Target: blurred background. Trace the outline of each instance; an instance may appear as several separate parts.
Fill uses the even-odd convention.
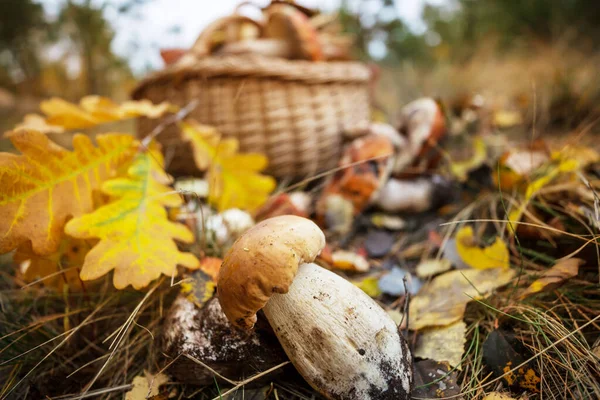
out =
[[[299,4],[332,12],[337,11],[346,31],[356,35],[355,57],[379,65],[380,77],[377,83],[377,107],[390,117],[405,103],[423,95],[441,98],[449,111],[458,113],[471,103],[485,101],[492,108],[520,111],[527,122],[547,130],[593,126],[599,114],[600,96],[600,7],[592,0],[297,0]],[[0,5],[0,129],[8,129],[27,113],[37,111],[40,99],[57,96],[73,101],[87,94],[105,95],[117,100],[126,99],[135,82],[151,71],[164,67],[159,49],[189,47],[207,24],[217,18],[231,13],[239,0],[1,0]],[[256,0],[261,6],[268,2]]]

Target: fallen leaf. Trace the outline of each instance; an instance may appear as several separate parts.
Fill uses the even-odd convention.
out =
[[[523,120],[521,113],[519,111],[509,110],[497,110],[493,115],[493,123],[496,127],[501,128],[509,128],[518,125],[522,124]]]
[[[55,253],[63,237],[64,224],[72,216],[78,217],[93,210],[93,191],[99,188],[104,181],[114,175],[116,169],[130,160],[137,144],[131,135],[113,134],[97,135],[96,140],[99,147],[95,147],[87,136],[77,134],[73,138],[74,151],[68,151],[50,140],[46,135],[36,131],[19,130],[10,132],[6,135],[23,155],[0,153],[0,254],[11,251],[26,241],[32,241],[32,251],[40,256]]]
[[[333,265],[335,268],[343,270],[359,272],[364,272],[368,271],[370,267],[368,261],[362,256],[358,254],[351,251],[341,250],[337,250],[332,253]]]
[[[215,288],[216,286],[215,281],[212,277],[202,270],[198,269],[191,274],[187,279],[182,282],[180,292],[185,296],[187,300],[193,303],[198,307],[201,308],[211,299],[214,294]]]
[[[17,124],[14,130],[33,130],[38,131],[44,133],[62,133],[65,131],[63,127],[46,123],[46,118],[37,114],[27,114],[24,118],[23,123]]]
[[[472,147],[473,145],[473,154],[470,159],[463,161],[452,161],[450,164],[450,171],[454,177],[456,177],[459,181],[464,182],[467,180],[469,172],[481,166],[487,159],[487,148],[483,138],[477,137],[473,139]]]
[[[177,273],[176,266],[179,264],[191,269],[199,268],[199,263],[196,257],[190,253],[183,253],[178,250],[175,240],[188,243],[194,240],[192,232],[185,226],[168,220],[165,206],[176,207],[182,204],[180,196],[169,187],[170,178],[163,170],[163,158],[159,151],[149,150],[138,155],[128,170],[128,177],[118,178],[105,182],[102,187],[102,191],[114,200],[88,214],[72,219],[65,227],[65,232],[74,237],[87,239],[92,238],[100,238],[99,242],[87,255],[80,275],[82,280],[91,280],[103,276],[111,270],[115,270],[113,281],[116,288],[121,290],[130,284],[140,290],[162,274],[172,276]]]
[[[517,400],[512,397],[508,395],[501,393],[497,392],[493,392],[486,395],[486,396],[481,399],[483,400]]]
[[[458,383],[458,374],[456,370],[452,371],[452,367],[446,362],[437,362],[433,360],[424,360],[414,363],[414,378],[413,389],[411,394],[411,398],[429,399],[442,398],[453,398],[461,395],[461,387]]]
[[[87,241],[79,239],[75,239],[65,236],[61,242],[58,249],[52,254],[41,256],[34,253],[31,247],[31,242],[25,242],[18,247],[13,256],[13,260],[20,265],[23,279],[27,282],[32,282],[39,279],[44,286],[57,288],[56,289],[61,292],[66,284],[70,290],[76,290],[84,288],[79,278],[79,272],[84,261],[85,256],[92,246]]]
[[[150,118],[157,118],[169,112],[176,112],[179,108],[166,102],[156,105],[148,100],[132,101],[126,101],[120,105],[107,98],[96,95],[83,97],[78,105],[56,97],[41,102],[40,107],[42,111],[46,116],[45,121],[45,125],[57,126],[69,130],[87,128],[95,126],[99,124],[143,116]],[[34,121],[39,124],[42,121]],[[27,120],[23,123],[28,124]]]
[[[191,143],[195,163],[197,168],[201,171],[205,171],[214,163],[216,158],[235,154],[238,150],[238,144],[237,140],[231,138],[223,140],[222,136],[214,126],[201,124],[193,120],[187,120],[179,123],[183,140]]]
[[[165,375],[161,373],[154,375],[144,371],[144,376],[135,376],[132,382],[132,389],[126,393],[125,400],[146,400],[153,396],[158,396],[160,387],[168,382],[169,378]]]
[[[445,326],[462,319],[467,305],[472,299],[481,299],[496,289],[510,282],[515,275],[515,271],[508,268],[494,268],[482,270],[471,269],[451,271],[436,277],[422,288],[418,294],[412,299],[409,306],[410,329],[417,330],[430,326]]]
[[[276,183],[272,177],[259,174],[267,166],[268,160],[265,155],[256,153],[237,153],[238,143],[236,139],[222,139],[220,134],[213,128],[188,120],[180,124],[183,139],[190,142],[194,153],[194,159],[197,167],[201,170],[208,170],[209,193],[208,200],[220,211],[232,208],[238,208],[248,210],[253,210],[260,206],[268,199],[268,195],[275,189]]]
[[[358,281],[354,281],[353,284],[362,290],[368,295],[373,298],[377,297],[382,294],[378,286],[378,278],[371,276]]]
[[[539,393],[541,380],[538,373],[533,368],[534,363],[530,362],[526,364],[514,371],[509,372],[529,358],[530,354],[522,343],[510,332],[500,329],[496,329],[489,334],[483,344],[483,359],[485,364],[492,370],[494,377],[498,377],[502,376],[502,381],[513,389],[527,390],[533,392]]]
[[[460,369],[460,365],[464,351],[464,347],[466,340],[466,332],[467,326],[462,320],[446,326],[424,329],[419,332],[419,336],[413,352],[413,356],[425,359],[430,359],[441,362],[443,361],[448,362],[450,366],[457,367]]]
[[[575,258],[570,258],[561,260],[552,267],[544,272],[542,275],[520,294],[520,298],[524,298],[533,294],[546,290],[552,290],[556,288],[565,281],[575,276],[577,276],[579,269],[585,262],[584,260]]]
[[[504,268],[509,268],[509,252],[505,243],[497,236],[494,243],[487,247],[482,248],[478,246],[475,240],[472,227],[467,225],[460,228],[456,234],[456,245],[458,253],[464,263],[475,269]]]
[[[450,260],[444,258],[439,260],[433,259],[425,260],[418,264],[416,268],[416,273],[418,277],[422,278],[426,278],[447,271],[451,268],[451,264]]]

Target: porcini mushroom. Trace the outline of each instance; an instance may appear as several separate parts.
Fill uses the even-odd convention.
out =
[[[302,217],[286,215],[265,220],[245,232],[236,242],[226,255],[218,277],[218,296],[222,309],[234,326],[250,330],[256,321],[256,313],[262,309],[286,353],[298,371],[312,387],[329,399],[409,399],[412,380],[411,357],[406,342],[393,321],[383,309],[360,289],[336,274],[320,267],[312,262],[325,245],[324,233],[311,221]]]

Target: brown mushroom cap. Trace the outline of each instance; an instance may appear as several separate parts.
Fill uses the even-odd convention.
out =
[[[234,244],[225,257],[218,276],[218,298],[224,313],[234,326],[244,329],[252,329],[257,319],[256,314],[269,300],[273,293],[283,294],[287,293],[300,264],[312,262],[325,246],[325,236],[318,226],[309,219],[291,215],[285,215],[265,220],[246,231]]]

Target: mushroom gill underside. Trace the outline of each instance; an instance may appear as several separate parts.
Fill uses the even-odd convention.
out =
[[[408,347],[393,321],[381,307],[361,290],[341,277],[312,263],[301,264],[287,294],[274,294],[263,310],[286,353],[296,368],[311,386],[330,399],[391,399],[400,400],[409,398],[412,380],[411,358]]]

